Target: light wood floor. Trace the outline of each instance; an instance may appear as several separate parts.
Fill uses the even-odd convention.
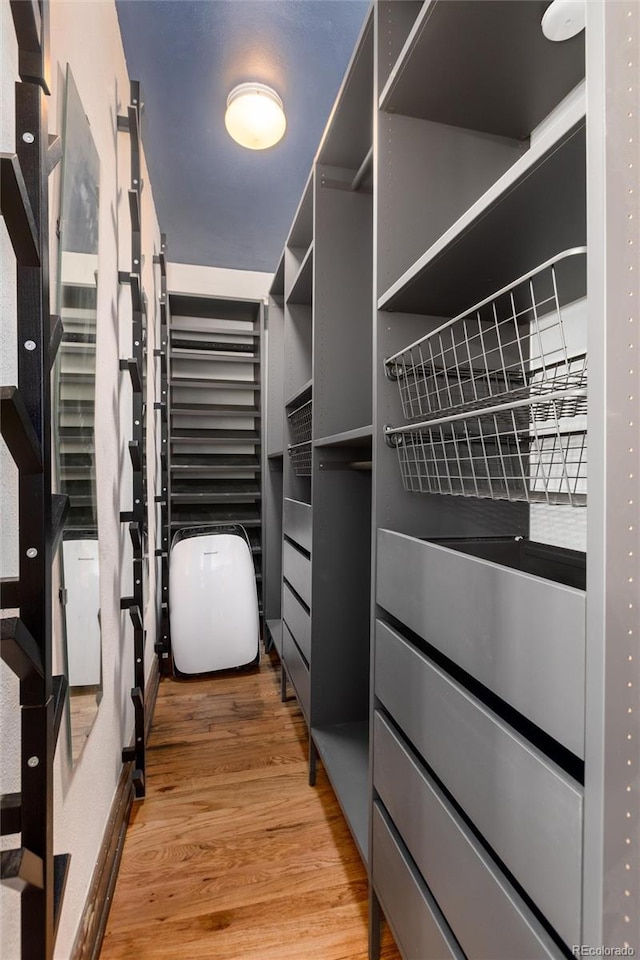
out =
[[[320,763],[316,788],[307,785],[307,737],[305,723],[295,701],[280,704],[279,661],[263,656],[261,668],[250,673],[231,673],[211,680],[184,682],[162,680],[147,756],[147,798],[135,805],[100,960],[304,960],[367,960],[367,887],[365,870]],[[382,960],[401,960],[389,933],[384,931]]]

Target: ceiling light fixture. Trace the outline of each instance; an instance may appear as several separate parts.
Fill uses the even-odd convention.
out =
[[[585,0],[553,0],[543,15],[541,23],[543,33],[546,38],[552,41],[565,41],[575,36],[585,28]]]
[[[258,150],[269,148],[280,141],[286,129],[286,121],[282,100],[272,88],[257,82],[239,84],[228,94],[225,118],[225,126],[231,137],[241,145],[249,149]]]

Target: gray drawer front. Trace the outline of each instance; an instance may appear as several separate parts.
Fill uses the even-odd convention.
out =
[[[374,785],[392,820],[465,953],[477,960],[561,960],[561,955],[549,936],[535,919],[510,884],[480,846],[440,791],[433,783],[410,750],[404,744],[381,714],[376,713],[374,724]]]
[[[287,626],[283,622],[283,659],[287,672],[295,690],[300,706],[309,725],[310,683],[310,677],[309,670]]]
[[[283,617],[298,646],[309,664],[311,660],[311,622],[309,614],[285,583],[283,587]]]
[[[312,520],[311,505],[292,499],[284,498],[283,529],[286,536],[293,540],[309,552],[311,552],[312,534]]]
[[[374,888],[391,927],[404,960],[464,960],[462,955],[448,929],[437,906],[396,837],[383,811],[375,803],[373,810],[372,876]]]
[[[376,602],[577,755],[584,758],[585,614],[585,592],[380,528],[378,535]]]
[[[582,791],[580,787],[393,630],[380,621],[376,621],[375,684],[377,696],[407,736],[566,942],[572,944],[580,942],[581,896]]]
[[[283,545],[283,575],[308,606],[311,607],[311,561],[293,546],[285,541]]]

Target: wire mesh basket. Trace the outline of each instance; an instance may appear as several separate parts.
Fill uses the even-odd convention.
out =
[[[286,415],[289,421],[292,444],[295,445],[311,441],[312,433],[312,400],[311,399]]]
[[[290,460],[294,470],[295,475],[299,477],[310,477],[312,472],[312,446],[310,441],[291,445],[288,448]]]
[[[569,396],[565,393],[548,395],[542,402],[517,401],[509,406],[492,407],[481,412],[469,411],[450,418],[434,420],[399,428],[385,427],[385,433],[389,442],[396,447],[404,489],[413,492],[579,506],[586,505],[587,458],[586,393],[582,388]]]
[[[566,306],[586,295],[586,247],[565,251],[496,293],[385,360],[386,375],[397,382],[404,416],[407,420],[426,419],[482,408],[494,403],[536,398],[546,394],[586,386],[587,372],[586,352],[573,349],[576,339],[572,316],[566,317]]]

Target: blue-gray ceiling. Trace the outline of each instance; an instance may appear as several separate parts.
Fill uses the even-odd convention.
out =
[[[130,77],[140,80],[144,104],[143,139],[161,229],[167,233],[170,261],[262,271],[274,271],[317,147],[368,8],[368,0],[116,0]],[[223,126],[227,94],[236,84],[253,80],[271,85],[284,101],[288,126],[283,141],[268,151],[248,151],[231,140]]]

